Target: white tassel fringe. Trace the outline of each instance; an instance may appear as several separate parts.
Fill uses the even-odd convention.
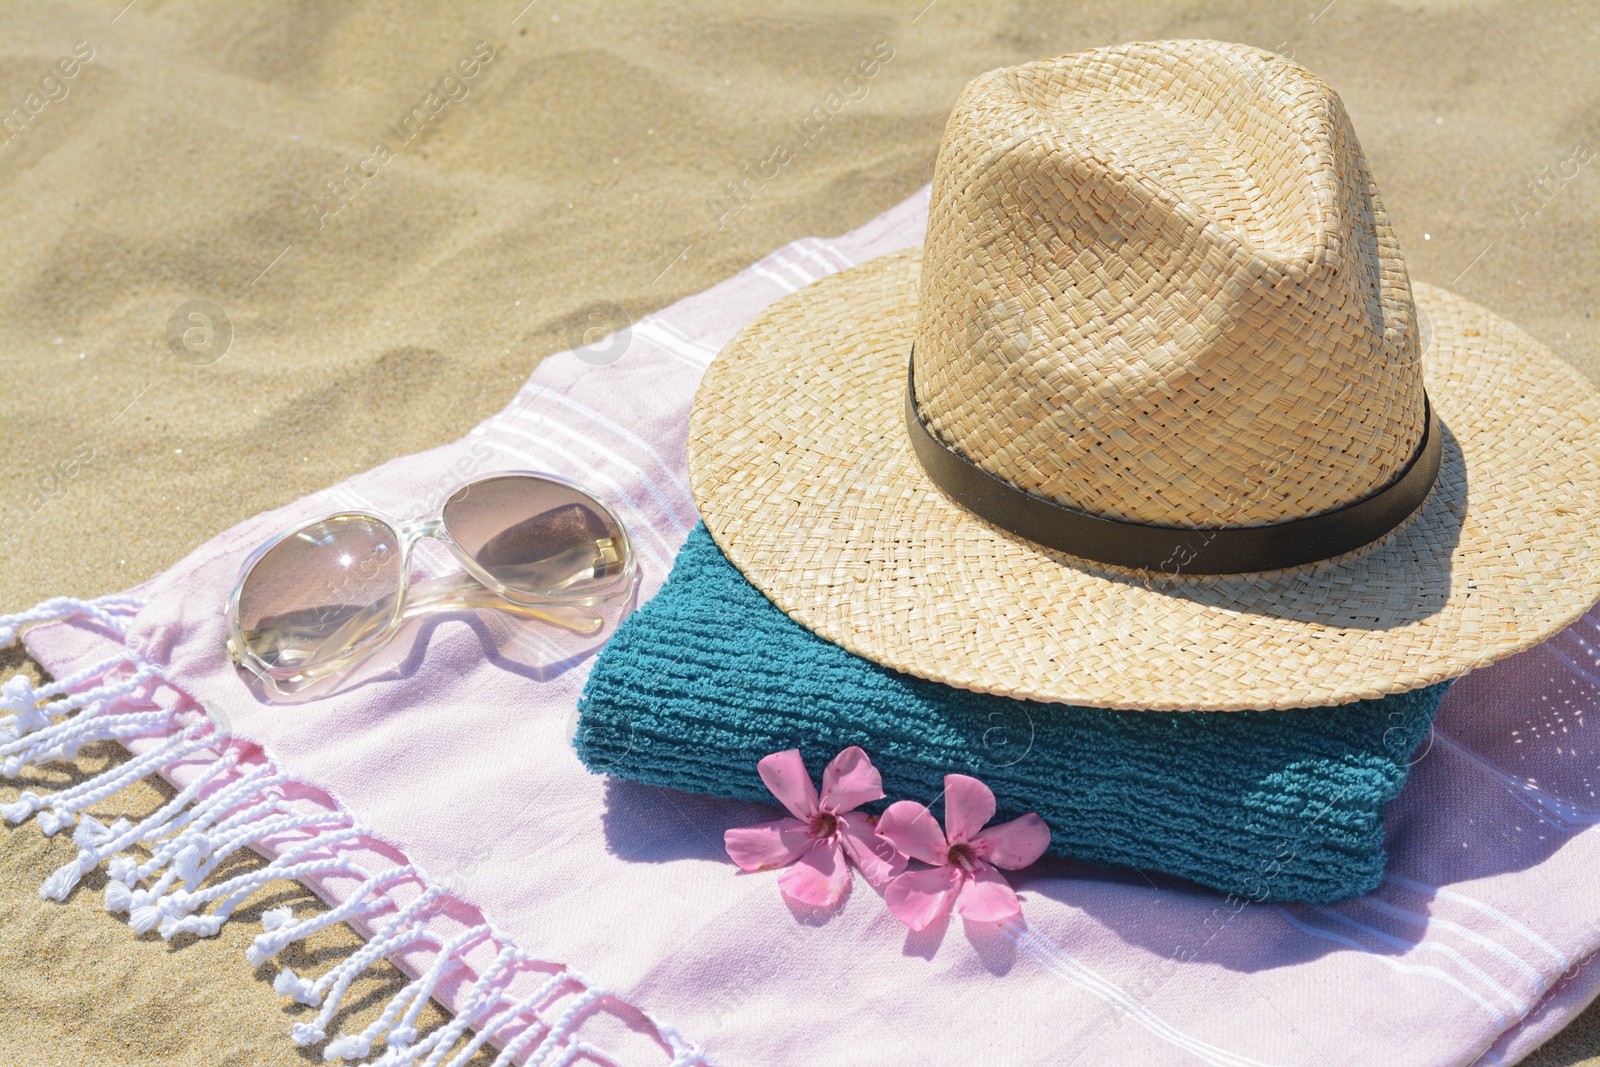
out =
[[[83,745],[102,740],[161,739],[153,748],[48,798],[28,789],[0,809],[0,818],[15,826],[32,817],[48,837],[70,828],[77,855],[50,875],[40,888],[41,898],[64,901],[87,875],[105,864],[108,874],[103,906],[139,933],[158,929],[163,938],[215,935],[241,903],[270,881],[344,875],[362,878],[360,886],[336,906],[297,921],[288,907],[268,910],[246,956],[253,967],[262,965],[289,945],[337,923],[388,912],[362,947],[314,981],[283,967],[272,983],[278,993],[319,1011],[313,1020],[293,1024],[291,1037],[299,1046],[322,1043],[325,1060],[361,1060],[381,1041],[380,1067],[459,1067],[504,1030],[524,1026],[502,1046],[493,1067],[513,1064],[566,1065],[583,1055],[610,1058],[572,1033],[595,1002],[612,995],[574,972],[521,952],[485,923],[443,940],[429,930],[427,920],[446,892],[412,864],[370,874],[345,854],[346,846],[370,834],[343,812],[306,813],[292,808],[281,790],[290,780],[268,762],[243,763],[243,749],[221,736],[207,718],[195,723],[149,704],[146,688],[165,679],[160,669],[130,652],[36,687],[22,674],[0,682],[0,777],[15,778],[28,766],[74,758]],[[373,964],[420,944],[436,947],[432,964],[392,998],[374,1022],[356,1034],[325,1035],[352,983]],[[25,613],[0,617],[0,647],[11,644],[28,624],[86,618],[124,639],[143,602],[119,595],[95,601],[56,597]],[[87,811],[141,778],[207,754],[213,759],[168,802],[136,823],[120,817],[107,826]],[[455,1016],[423,1037],[417,1021],[442,980],[457,968],[468,968],[465,953],[487,942],[497,953],[460,998]],[[269,864],[215,884],[206,884],[219,865],[243,847],[290,837]],[[674,1067],[705,1067],[703,1055],[668,1026],[654,1024]],[[545,975],[535,990],[514,999],[508,992],[513,979],[526,970]],[[404,904],[393,897],[401,886],[415,890]],[[137,846],[151,853],[142,864],[129,850]]]

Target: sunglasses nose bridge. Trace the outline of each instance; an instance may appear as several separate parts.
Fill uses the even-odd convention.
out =
[[[451,541],[441,516],[426,520],[421,520],[399,524],[397,529],[401,542],[408,551],[414,548],[420,540],[428,538],[447,542]]]
[[[430,539],[459,561],[470,574],[474,570],[473,562],[448,529],[442,516],[427,520],[421,520],[405,524],[399,530],[406,562],[415,568],[417,558],[416,551],[422,541]]]

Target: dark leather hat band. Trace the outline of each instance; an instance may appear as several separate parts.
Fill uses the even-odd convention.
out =
[[[1371,543],[1395,528],[1421,505],[1437,479],[1441,458],[1441,431],[1425,395],[1425,432],[1410,462],[1386,487],[1354,503],[1319,515],[1266,526],[1213,528],[1181,528],[1134,523],[1088,514],[1028,493],[987,472],[939,442],[920,420],[909,363],[904,415],[910,440],[919,462],[935,484],[956,503],[993,524],[1043,546],[1100,563],[1171,574],[1229,574],[1291,567],[1326,559]]]

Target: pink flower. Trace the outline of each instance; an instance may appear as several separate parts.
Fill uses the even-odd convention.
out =
[[[891,912],[914,930],[921,931],[948,913],[953,903],[960,916],[975,921],[997,922],[1021,913],[1016,894],[996,868],[1017,869],[1029,866],[1041,856],[1050,842],[1050,830],[1035,812],[986,830],[982,829],[997,811],[993,793],[982,781],[956,773],[945,777],[945,827],[943,832],[926,805],[904,800],[891,804],[878,821],[877,834],[900,851],[933,867],[899,874],[888,886],[884,898]]]
[[[796,865],[778,879],[780,891],[788,898],[813,907],[831,907],[838,903],[851,883],[846,856],[874,886],[882,884],[903,870],[907,859],[875,835],[872,817],[853,809],[885,796],[880,775],[862,749],[853,745],[839,753],[825,768],[820,799],[797,749],[773,753],[760,760],[757,768],[768,789],[795,817],[725,831],[725,847],[730,858],[746,872]]]

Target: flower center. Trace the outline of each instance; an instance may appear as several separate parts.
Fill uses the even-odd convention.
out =
[[[975,871],[975,863],[978,858],[976,852],[969,843],[962,842],[951,845],[948,849],[947,856],[947,863],[967,872]]]
[[[821,839],[827,839],[832,837],[838,832],[838,820],[834,814],[824,811],[819,811],[811,817],[809,830],[812,836]]]

